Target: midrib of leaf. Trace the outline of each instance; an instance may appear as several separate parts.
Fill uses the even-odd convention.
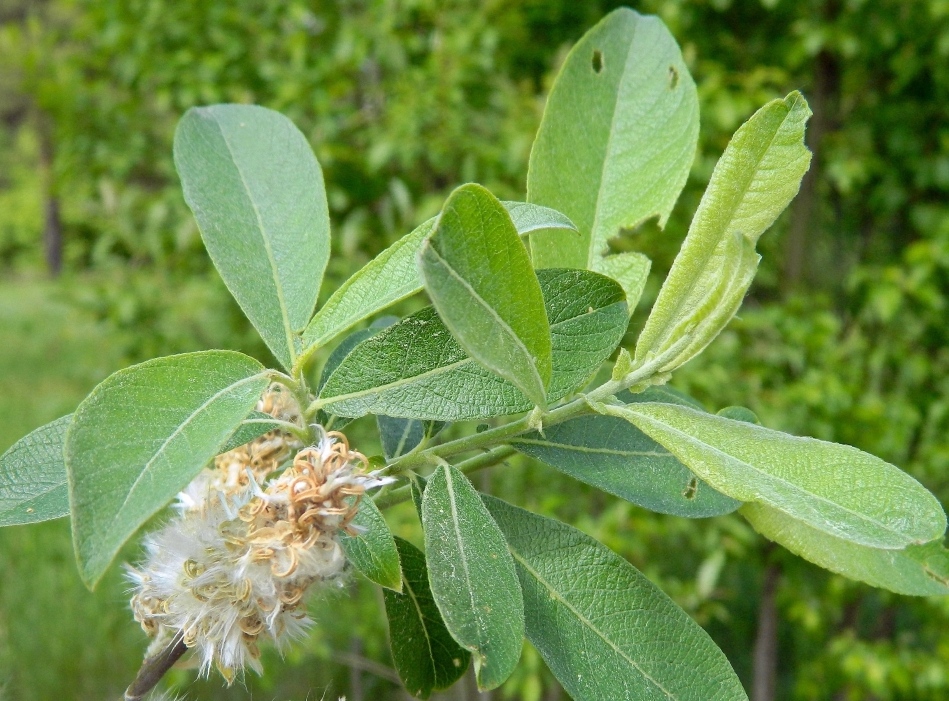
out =
[[[449,469],[444,468],[448,490],[448,494],[452,516],[452,526],[458,543],[465,580],[465,584],[468,592],[472,611],[477,612],[477,608],[471,584],[471,575],[466,556],[465,549],[459,525],[457,506],[453,489],[453,481]],[[479,647],[487,638],[480,616],[475,615],[475,624],[479,633]],[[484,660],[484,655],[478,646],[468,649],[477,653],[480,659]]]
[[[317,402],[317,406],[325,406],[353,399],[361,398],[368,395],[381,393],[381,391],[388,391],[408,384],[412,384],[424,378],[454,369],[468,363],[474,363],[473,357],[465,357],[460,360],[450,364],[436,367],[419,374],[408,377],[404,377],[389,383],[354,392],[348,394],[336,395]]]
[[[574,452],[578,452],[594,454],[614,455],[621,457],[635,456],[654,457],[669,457],[672,455],[667,451],[662,452],[652,451],[628,451],[617,449],[585,447],[562,443],[532,439],[526,439],[518,438],[511,441],[513,443],[518,443],[548,447],[560,448]]]
[[[751,189],[751,185],[760,169],[761,164],[787,120],[792,114],[790,106],[788,112],[776,129],[767,146],[763,151],[760,157],[756,159],[754,168],[741,189],[741,194],[734,205],[729,208],[731,210],[726,223],[721,229],[727,232],[734,220],[735,215],[744,199]],[[699,281],[700,275],[696,275],[688,286],[686,294],[679,295],[679,300],[674,309],[674,313],[669,315],[671,319],[677,317],[683,305]],[[704,271],[715,250],[722,239],[720,237],[715,246],[703,256],[702,264],[699,270]],[[745,233],[739,232],[744,239]]]
[[[265,373],[259,373],[227,386],[216,393],[197,408],[165,439],[143,468],[129,489],[124,500],[117,510],[110,523],[107,530],[111,531],[124,510],[140,482],[150,470],[155,462],[167,447],[194,419],[198,415],[221,396],[243,385],[259,379]]]
[[[756,473],[762,475],[788,487],[791,491],[808,496],[855,516],[859,520],[871,523],[886,531],[914,543],[912,538],[886,525],[867,515],[856,512],[849,508],[820,495],[807,491],[803,488],[778,476],[759,468],[689,435],[676,428],[641,414],[636,415],[650,422],[663,426],[676,433],[692,444],[709,450],[716,454],[746,467]],[[851,540],[843,536],[838,536],[846,540]],[[897,548],[884,548],[880,549],[899,549]],[[767,503],[775,508],[773,504]]]
[[[264,234],[265,228],[260,211],[254,199],[242,169],[238,163],[233,150],[219,122],[215,116],[214,122],[218,129],[238,173],[257,220],[261,237],[274,280],[284,328],[291,366],[295,364],[297,356],[294,340],[294,331],[290,322],[281,279],[279,275],[275,258],[268,239]]]
[[[412,420],[410,419],[404,423],[402,434],[396,446],[396,457],[401,456],[412,425]]]
[[[513,331],[505,320],[500,317],[497,313],[470,285],[465,279],[461,277],[447,261],[430,245],[429,250],[445,268],[451,276],[455,278],[469,293],[472,297],[484,307],[496,321],[503,332],[512,338],[515,343],[529,359],[534,360],[534,355],[530,353],[517,334]],[[534,378],[542,389],[546,391],[546,387],[534,363],[528,363],[533,372]]]
[[[508,547],[514,559],[523,567],[541,584],[548,590],[551,599],[562,603],[584,625],[632,666],[646,679],[669,698],[674,700],[676,697],[648,673],[633,659],[620,648],[587,618],[569,602],[533,568],[525,560],[509,543]]]
[[[422,628],[429,654],[429,658],[432,662],[433,680],[433,686],[436,681],[435,678],[437,674],[436,670],[437,664],[435,658],[434,650],[426,621],[428,620],[424,614],[411,584],[405,576],[403,579],[405,589],[417,611],[419,619],[422,624]]]

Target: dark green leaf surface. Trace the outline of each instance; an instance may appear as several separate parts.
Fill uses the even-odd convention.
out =
[[[61,517],[69,513],[67,478],[63,452],[66,432],[73,415],[68,415],[36,429],[9,448],[0,458],[0,527],[38,522]]]
[[[409,481],[413,503],[415,507],[420,521],[422,517],[422,501],[427,481],[424,477],[414,473],[409,473]]]
[[[464,647],[472,652],[479,687],[483,690],[496,688],[510,676],[520,657],[524,634],[524,610],[520,587],[512,559],[503,536],[474,488],[464,475],[454,467],[442,465],[429,477],[422,501],[422,516],[430,583],[435,601],[452,636]]]
[[[262,412],[252,411],[242,422],[234,433],[220,449],[221,454],[244,445],[272,430],[279,428],[279,424],[275,422],[271,415]]]
[[[811,154],[804,145],[805,124],[812,113],[800,93],[794,92],[782,100],[774,100],[760,109],[737,131],[717,164],[682,247],[662,288],[636,346],[635,359],[638,364],[656,361],[658,372],[673,370],[701,352],[721,331],[737,311],[755,275],[760,257],[754,249],[758,239],[797,194],[802,177],[809,167]]]
[[[364,531],[356,536],[341,535],[340,542],[347,557],[359,571],[369,579],[379,585],[398,592],[402,592],[402,576],[398,551],[392,534],[382,514],[371,499],[365,498],[360,501],[359,510],[352,524]]]
[[[283,115],[261,107],[249,105],[218,105],[190,109],[180,122],[175,135],[174,155],[185,197],[194,214],[207,249],[229,290],[279,361],[287,368],[292,367],[297,353],[295,333],[305,327],[312,313],[330,250],[329,218],[321,169],[304,135]]]
[[[812,527],[762,503],[753,503],[742,506],[741,513],[761,535],[777,543],[814,564],[844,576],[905,595],[949,595],[949,554],[939,541],[912,546],[899,550],[872,548],[841,539]]]
[[[656,215],[663,226],[688,176],[698,139],[699,117],[696,88],[674,39],[659,19],[622,8],[608,15],[579,41],[570,52],[552,88],[530,157],[527,200],[563,211],[579,228],[581,236],[552,232],[532,236],[531,245],[535,266],[588,268],[609,274],[607,270],[597,267],[600,256],[606,252],[608,240]]]
[[[623,406],[600,405],[601,412],[628,420],[660,444],[711,486],[740,501],[764,503],[833,536],[871,547],[895,549],[940,538],[946,528],[946,517],[938,500],[908,474],[878,458],[851,447],[808,438],[800,438],[741,421],[736,421],[676,405],[643,403]]]
[[[257,402],[269,381],[260,363],[240,353],[225,351],[207,351],[155,359],[115,373],[97,386],[78,408],[66,436],[65,457],[68,473],[74,544],[82,579],[90,588],[97,583],[123,544],[143,523],[165,505],[214,457]]]
[[[389,623],[391,652],[396,669],[406,689],[414,696],[427,700],[433,690],[447,688],[463,675],[469,665],[470,653],[459,646],[448,632],[432,597],[424,554],[407,541],[397,537],[395,541],[402,566],[403,580],[403,592],[398,593],[389,589],[383,590],[386,613]]]
[[[426,435],[426,423],[418,420],[378,415],[376,419],[384,454],[388,461],[406,454],[420,444]]]
[[[510,443],[514,448],[579,480],[653,511],[693,518],[700,518],[730,513],[739,507],[741,503],[716,491],[703,482],[664,448],[626,421],[615,417],[597,415],[580,417],[544,428],[544,434],[532,432],[516,438]]]
[[[337,289],[313,318],[304,333],[303,340],[306,347],[320,346],[354,324],[421,290],[422,284],[416,259],[424,239],[433,229],[436,219],[432,218],[390,246],[356,273]],[[553,229],[576,231],[576,227],[563,215],[549,208],[520,202],[503,202],[519,234],[524,235],[534,231]]]
[[[533,405],[516,387],[478,365],[457,344],[431,308],[415,314],[358,346],[332,375],[321,393],[321,400],[328,400],[326,409],[341,415],[358,416],[369,413],[447,421],[497,416],[528,411]],[[559,400],[585,383],[613,351],[625,332],[628,317],[622,289],[615,281],[588,270],[538,270],[552,335],[553,363],[548,403]]]
[[[528,637],[568,693],[578,701],[628,700],[685,701],[739,701],[747,698],[727,659],[705,632],[686,613],[628,562],[580,531],[558,521],[536,515],[490,497],[483,498],[506,538],[523,589]]]
[[[475,183],[456,188],[447,200],[431,234],[423,244],[419,257],[419,266],[425,287],[439,315],[454,337],[471,357],[498,376],[511,382],[538,406],[544,406],[551,374],[551,336],[542,293],[528,254],[506,209],[489,191]]]

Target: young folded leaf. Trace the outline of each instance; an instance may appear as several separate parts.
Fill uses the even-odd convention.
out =
[[[760,109],[736,132],[717,165],[685,239],[637,343],[635,354],[636,365],[655,363],[657,372],[668,372],[680,366],[699,353],[717,336],[738,310],[756,272],[759,258],[755,250],[756,241],[785,208],[798,191],[801,180],[809,165],[811,154],[804,145],[805,124],[811,113],[804,98],[796,91],[781,100],[774,100]]]
[[[444,421],[491,417],[528,411],[534,405],[519,389],[472,360],[455,340],[431,307],[408,317],[356,347],[330,376],[319,395],[326,411],[345,416],[360,416],[366,413]],[[593,272],[581,270],[551,269],[537,271],[552,335],[552,373],[547,402],[558,401],[588,380],[615,349],[627,329],[628,315],[622,289],[615,281]]]
[[[364,575],[373,582],[397,592],[402,592],[402,576],[399,555],[393,536],[382,514],[371,499],[366,498],[360,501],[358,513],[352,523],[362,532],[352,537],[344,533],[340,534],[340,543],[350,562]]]
[[[527,635],[565,689],[575,701],[653,699],[665,701],[747,701],[747,696],[726,657],[702,628],[633,566],[601,544],[569,525],[531,513],[486,495],[483,500],[503,532],[515,562],[524,595]]]
[[[528,201],[553,207],[567,215],[580,228],[580,237],[553,231],[531,236],[531,247],[535,268],[562,267],[588,268],[611,276],[610,267],[600,265],[608,240],[654,216],[663,227],[686,181],[695,154],[699,128],[698,93],[675,40],[658,17],[643,16],[625,7],[612,12],[582,37],[569,54],[551,90],[530,158],[527,187]]]
[[[503,536],[472,485],[460,471],[447,465],[439,468],[428,479],[422,501],[422,518],[430,583],[434,599],[453,638],[472,652],[479,689],[486,690],[496,688],[509,677],[520,657],[524,634],[524,611],[521,590],[511,557]]]
[[[69,513],[67,478],[63,454],[66,432],[73,415],[68,415],[36,429],[9,448],[0,458],[0,526],[6,526],[33,523],[61,517]]]
[[[670,404],[642,403],[623,406],[597,405],[600,412],[627,420],[658,442],[712,487],[740,501],[764,503],[833,536],[869,547],[897,549],[916,543],[925,543],[941,536],[946,529],[946,516],[938,500],[911,476],[878,458],[848,446],[813,439],[796,437],[742,421],[737,421]]]
[[[422,284],[416,259],[423,241],[432,231],[437,218],[431,218],[397,241],[358,271],[337,289],[311,320],[303,335],[304,347],[310,352],[360,321],[421,290]],[[520,202],[502,202],[520,235],[542,230],[563,230],[576,232],[576,227],[563,215],[549,208]]]
[[[277,112],[253,105],[216,105],[189,110],[179,123],[174,139],[174,157],[186,200],[194,213],[207,249],[224,282],[280,363],[289,370],[297,358],[296,333],[304,328],[311,317],[330,252],[330,225],[322,171],[307,141],[291,121]]]
[[[406,689],[416,698],[427,699],[433,690],[448,688],[464,674],[470,661],[470,653],[458,645],[447,630],[432,597],[424,554],[407,541],[396,536],[395,540],[402,565],[403,589],[402,594],[389,589],[383,590],[386,614],[389,622],[391,652],[396,669]]]
[[[77,409],[67,433],[64,454],[68,474],[74,545],[82,581],[91,588],[96,585],[121,547],[136,530],[186,486],[220,450],[255,405],[269,382],[263,367],[250,357],[231,351],[205,351],[155,359],[115,373],[99,384]]]
[[[487,369],[514,384],[537,406],[546,406],[546,391],[551,375],[551,336],[541,289],[527,252],[507,211],[491,193],[479,185],[469,184],[456,189],[447,200],[431,234],[425,241],[419,254],[419,268],[427,291],[445,324],[468,354]]]
[[[912,545],[900,550],[873,548],[841,539],[810,526],[762,503],[745,504],[740,511],[757,532],[816,565],[850,578],[906,595],[926,596],[933,595],[949,595],[949,553],[939,541],[918,545]]]

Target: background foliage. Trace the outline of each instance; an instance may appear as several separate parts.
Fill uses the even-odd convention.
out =
[[[262,2],[177,3],[164,0],[94,3],[87,0],[0,0],[0,388],[0,449],[39,424],[67,413],[98,380],[125,364],[173,352],[228,346],[271,361],[209,264],[173,170],[171,142],[177,120],[193,104],[252,101],[285,113],[307,134],[325,171],[336,250],[321,297],[385,246],[437,211],[448,192],[463,181],[479,181],[503,199],[522,199],[529,150],[551,78],[570,44],[617,3],[563,0]],[[949,5],[942,0],[735,0],[646,0],[634,9],[659,14],[677,37],[699,89],[702,123],[699,153],[686,190],[664,231],[650,223],[612,243],[617,250],[644,250],[655,266],[634,325],[641,323],[728,136],[762,102],[801,88],[815,113],[806,139],[816,156],[801,193],[773,234],[762,239],[763,267],[739,318],[676,382],[713,408],[744,403],[769,427],[855,445],[907,469],[949,504],[949,341],[945,323],[949,272]],[[478,484],[581,527],[629,559],[683,605],[721,645],[750,689],[757,673],[763,699],[940,699],[949,691],[949,602],[909,599],[843,580],[768,545],[735,516],[695,523],[642,510],[515,458],[517,469],[496,468]],[[0,530],[0,699],[100,698],[118,693],[136,669],[146,642],[127,613],[121,575],[113,571],[94,596],[78,582],[65,521]],[[270,653],[266,676],[224,693],[217,681],[192,683],[192,672],[177,672],[178,689],[198,698],[304,697],[397,698],[375,590],[357,581],[348,593],[313,602],[317,631],[283,662]],[[527,648],[517,673],[494,698],[557,699],[561,693],[534,651]],[[400,534],[422,544],[407,505]],[[360,424],[352,424],[352,443],[371,455],[382,448],[360,442]],[[778,672],[773,696],[761,671],[776,660]],[[767,646],[769,621],[777,624],[776,651]],[[454,698],[476,698],[470,686],[453,691]]]

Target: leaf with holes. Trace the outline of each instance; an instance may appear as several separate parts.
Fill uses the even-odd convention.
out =
[[[760,534],[812,563],[841,575],[901,594],[918,596],[949,595],[949,554],[939,541],[918,545],[912,545],[900,550],[875,548],[857,544],[834,536],[810,526],[762,503],[744,504],[740,512]]]
[[[0,458],[0,527],[38,522],[61,517],[69,514],[67,478],[63,454],[65,435],[73,415],[68,415],[36,429],[9,448]]]
[[[479,689],[495,689],[510,676],[520,657],[524,633],[524,612],[520,586],[504,538],[473,486],[461,472],[444,464],[429,477],[422,501],[422,518],[430,583],[435,601],[452,636],[464,647],[472,652]]]
[[[436,221],[433,217],[425,222],[382,252],[339,287],[315,315],[303,334],[303,342],[308,349],[321,346],[354,324],[421,290],[422,284],[416,259],[424,239],[431,233]],[[576,227],[563,215],[549,208],[520,202],[501,202],[509,214],[519,235],[545,230],[576,231]]]
[[[742,421],[737,421],[670,404],[645,403],[624,405],[597,405],[600,412],[627,420],[664,447],[714,488],[740,501],[763,503],[830,535],[870,547],[897,549],[939,538],[946,529],[946,517],[938,500],[912,477],[880,459],[849,446],[793,436]]]
[[[192,480],[221,449],[258,400],[270,381],[262,365],[241,353],[226,351],[205,351],[156,359],[119,371],[100,383],[78,408],[66,436],[65,451],[74,542],[81,578],[88,586],[94,587],[127,539]]]
[[[366,577],[379,585],[402,593],[402,576],[399,555],[393,536],[382,514],[371,499],[365,497],[361,502],[353,524],[360,533],[354,536],[343,534],[340,538],[340,542],[350,562]]]
[[[632,565],[587,535],[563,523],[531,513],[489,496],[483,500],[506,538],[523,589],[527,635],[569,695],[578,701],[602,701],[606,699],[661,699],[665,701],[744,701],[748,698],[727,659],[701,627]]]
[[[531,246],[535,267],[585,267],[609,275],[615,262],[600,265],[608,240],[654,216],[663,227],[686,181],[695,154],[699,129],[698,94],[677,44],[661,20],[622,7],[603,19],[572,48],[551,90],[540,127],[531,152],[527,188],[527,201],[552,207],[568,216],[580,230],[580,237],[550,231],[531,236]]]
[[[793,92],[784,99],[772,101],[756,112],[735,134],[716,166],[685,240],[664,283],[636,346],[635,359],[638,364],[656,363],[658,372],[671,371],[701,352],[721,331],[737,311],[756,273],[759,259],[755,246],[759,238],[795,196],[812,157],[804,144],[805,125],[811,113],[801,93]]]
[[[280,363],[290,369],[298,353],[296,333],[305,327],[313,311],[330,251],[329,217],[321,169],[306,139],[284,115],[261,107],[249,105],[218,105],[190,109],[179,123],[174,139],[174,157],[186,200],[194,213],[207,249],[224,282]]]
[[[464,674],[470,661],[470,653],[459,646],[448,631],[434,602],[430,588],[424,554],[407,541],[396,536],[395,540],[402,566],[403,580],[402,594],[387,588],[383,590],[385,608],[389,623],[391,652],[396,669],[406,689],[414,696],[427,700],[433,690],[448,688]]]
[[[425,240],[419,254],[419,266],[425,287],[440,317],[467,354],[493,373],[513,384],[538,406],[544,406],[551,373],[551,335],[540,285],[534,272],[526,249],[520,240],[510,216],[500,202],[482,186],[471,184],[458,187],[448,198],[430,236]]]
[[[360,416],[366,413],[444,421],[489,417],[531,410],[532,404],[512,383],[506,382],[472,360],[450,334],[431,307],[410,316],[357,347],[335,371],[321,391],[320,400],[328,411],[347,416]],[[614,281],[596,273],[580,270],[549,269],[537,271],[552,335],[552,375],[547,401],[556,402],[588,381],[618,345],[627,328],[628,316],[622,288]]]

